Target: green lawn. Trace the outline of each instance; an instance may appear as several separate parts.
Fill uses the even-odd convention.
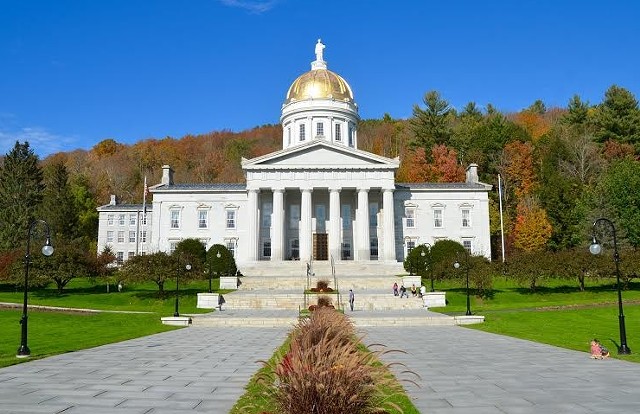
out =
[[[473,313],[485,316],[485,323],[468,326],[469,328],[526,339],[565,348],[588,352],[590,339],[598,338],[610,349],[613,357],[636,362],[640,361],[640,283],[632,283],[629,289],[622,292],[627,334],[627,344],[633,353],[629,356],[618,356],[616,350],[619,343],[619,329],[616,285],[612,280],[590,281],[583,292],[566,280],[554,279],[544,280],[545,286],[538,288],[535,292],[499,277],[494,280],[494,291],[486,298],[471,297],[471,309]],[[451,283],[442,283],[435,288],[447,291],[447,307],[430,309],[449,314],[463,314],[466,309],[466,289]]]
[[[57,290],[53,284],[41,289],[29,292],[28,304],[104,310],[137,311],[155,312],[164,315],[173,314],[175,301],[175,280],[166,284],[164,295],[160,296],[156,283],[148,283],[132,285],[125,285],[122,292],[118,292],[115,285],[111,285],[109,294],[104,283],[96,283],[89,279],[79,278],[71,281],[64,290],[62,294],[58,294]],[[193,281],[195,282],[180,284],[179,313],[201,313],[210,311],[196,308],[197,293],[208,291],[208,281]],[[12,285],[0,285],[0,302],[23,303],[23,292],[15,289]],[[212,289],[217,292],[219,280],[214,279]]]
[[[92,314],[28,311],[28,345],[31,351],[31,359],[16,359],[15,354],[21,342],[21,327],[19,323],[22,314],[22,310],[14,310],[2,309],[0,313],[0,324],[3,328],[0,340],[0,367],[6,366],[25,361],[121,341],[174,329],[175,327],[162,325],[158,314],[120,314],[108,313]]]

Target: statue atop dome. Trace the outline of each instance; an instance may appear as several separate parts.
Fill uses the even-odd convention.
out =
[[[323,55],[323,51],[325,47],[325,46],[321,41],[319,38],[315,47],[316,61],[322,62],[323,60],[324,62]]]
[[[321,41],[321,39],[318,39],[316,44],[315,46],[315,50],[316,60],[312,62],[311,61],[311,66],[312,70],[325,69],[327,69],[327,65],[323,58],[323,51],[325,47],[325,46]]]

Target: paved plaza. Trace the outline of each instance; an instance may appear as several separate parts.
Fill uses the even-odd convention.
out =
[[[227,413],[241,394],[247,382],[260,366],[256,361],[269,358],[286,337],[287,327],[192,327],[30,362],[0,369],[0,413],[87,413],[91,414],[114,413],[175,414],[205,412],[216,414]],[[578,352],[453,326],[433,327],[361,327],[365,344],[382,343],[393,349],[405,350],[407,354],[393,353],[385,355],[385,362],[400,361],[421,376],[420,388],[406,384],[409,394],[421,413],[503,413],[640,413],[640,365],[616,360],[591,360],[586,352]],[[399,378],[411,378],[397,369]]]

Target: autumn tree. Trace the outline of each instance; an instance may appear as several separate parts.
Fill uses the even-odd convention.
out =
[[[540,207],[532,199],[525,199],[519,204],[514,229],[514,246],[522,251],[527,252],[541,251],[545,249],[546,245],[552,234],[552,227],[548,220],[546,211]]]
[[[16,142],[14,148],[5,156],[3,165],[0,169],[0,250],[7,250],[22,245],[26,239],[29,226],[34,219],[42,201],[42,196],[44,188],[42,171],[38,164],[39,160],[27,142],[22,143]]]

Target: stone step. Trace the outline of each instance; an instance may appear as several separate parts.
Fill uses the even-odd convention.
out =
[[[346,315],[350,317],[357,327],[374,326],[408,327],[427,326],[440,326],[463,325],[483,322],[485,317],[476,315],[468,316],[452,316],[440,314],[422,309],[417,310],[369,311],[345,311]],[[210,327],[221,326],[260,326],[264,327],[281,326],[293,326],[299,321],[298,312],[270,310],[259,311],[253,310],[226,310],[226,311],[203,314],[187,315],[192,318],[192,326],[206,326]],[[406,334],[411,334],[410,330],[406,330]]]
[[[306,276],[307,272],[307,263],[299,261],[286,261],[280,262],[260,261],[247,264],[241,267],[240,271],[246,276],[263,276],[274,275],[281,276]],[[375,261],[367,262],[337,261],[334,265],[336,275],[345,274],[378,275],[387,275],[391,276],[405,273],[402,263],[394,262],[381,262]],[[328,278],[332,278],[332,267],[330,261],[312,261],[310,264],[310,272],[318,277]]]

